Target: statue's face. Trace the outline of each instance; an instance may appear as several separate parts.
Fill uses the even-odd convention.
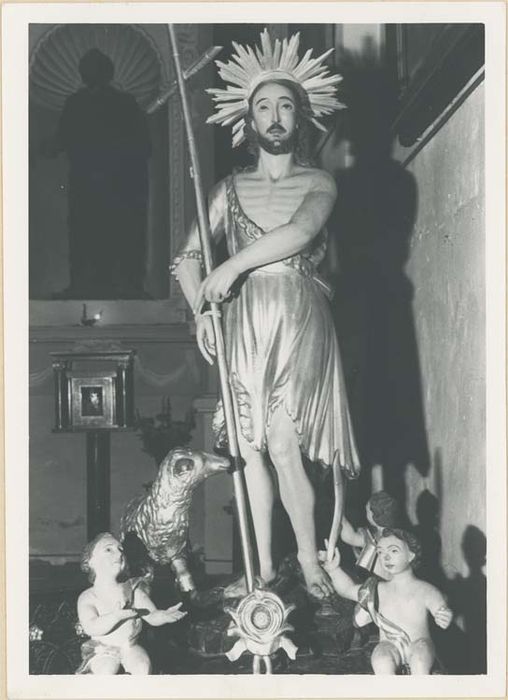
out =
[[[297,110],[295,96],[289,87],[275,83],[266,83],[260,87],[253,97],[251,110],[252,118],[252,127],[258,137],[259,145],[270,153],[275,154],[291,152],[297,123]]]
[[[406,570],[415,556],[406,543],[391,534],[390,536],[380,538],[377,547],[377,552],[380,560],[384,568],[392,575]]]
[[[111,535],[106,535],[98,541],[93,550],[89,565],[95,573],[102,572],[119,573],[125,568],[125,558],[122,546],[118,540]]]

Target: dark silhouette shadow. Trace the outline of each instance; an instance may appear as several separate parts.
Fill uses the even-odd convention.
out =
[[[450,584],[450,602],[455,613],[462,618],[466,642],[466,653],[465,666],[470,674],[483,674],[487,672],[487,583],[483,568],[486,562],[486,537],[480,529],[473,525],[468,525],[464,532],[462,540],[462,551],[470,573],[466,578],[458,574]]]
[[[418,497],[416,505],[417,524],[413,529],[420,542],[422,549],[421,563],[418,570],[419,577],[435,585],[442,590],[446,583],[446,578],[440,566],[441,546],[441,537],[439,529],[440,517],[440,505],[436,496],[426,489]]]
[[[421,560],[418,570],[418,576],[434,585],[442,591],[446,591],[449,583],[441,564],[441,553],[442,547],[441,532],[441,516],[440,489],[442,470],[442,459],[440,449],[435,449],[433,472],[437,486],[437,495],[426,489],[420,493],[416,502],[416,516],[417,524],[412,528],[421,545]]]
[[[145,266],[146,229],[148,198],[148,159],[151,152],[146,118],[132,96],[113,87],[110,83],[113,78],[114,66],[110,59],[97,49],[91,49],[84,54],[80,61],[79,68],[84,86],[66,99],[55,139],[43,145],[42,152],[47,156],[55,156],[62,151],[66,153],[69,163],[69,194],[68,209],[70,288],[56,294],[54,298],[130,298],[139,299],[148,297],[143,289]]]
[[[353,424],[363,470],[359,490],[370,494],[370,470],[376,463],[383,466],[384,488],[400,501],[401,509],[405,507],[404,471],[411,462],[424,476],[429,471],[429,458],[423,408],[419,361],[412,309],[413,287],[404,270],[417,210],[417,188],[413,176],[391,157],[392,137],[390,129],[396,106],[396,90],[387,72],[373,54],[367,51],[361,56],[349,54],[343,56],[338,69],[344,75],[342,99],[349,108],[340,113],[336,125],[335,139],[348,141],[354,164],[337,173],[338,203],[328,223],[331,247],[335,248],[338,266],[334,276],[336,293],[333,303]]]

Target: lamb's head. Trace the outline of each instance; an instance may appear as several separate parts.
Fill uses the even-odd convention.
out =
[[[226,471],[230,465],[229,459],[213,454],[189,448],[176,448],[167,454],[160,466],[157,480],[158,486],[178,500],[190,498],[193,491],[200,483],[210,476]]]

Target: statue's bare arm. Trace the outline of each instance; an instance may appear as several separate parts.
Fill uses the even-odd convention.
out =
[[[333,208],[337,194],[335,182],[332,177],[323,171],[315,170],[308,192],[288,223],[277,227],[268,232],[240,251],[214,270],[201,285],[194,303],[195,313],[200,310],[205,300],[219,302],[227,296],[234,281],[244,272],[292,256],[305,249],[323,228]]]
[[[177,621],[184,617],[187,613],[180,610],[183,603],[179,603],[166,609],[157,609],[153,602],[150,598],[142,589],[138,587],[135,592],[134,597],[134,605],[138,612],[146,622],[152,626],[159,626]]]
[[[197,296],[202,280],[202,265],[199,257],[185,257],[191,252],[201,252],[201,247],[197,223],[195,220],[191,227],[184,245],[180,250],[179,259],[175,272],[185,297],[191,308],[195,305]],[[219,241],[224,234],[224,222],[227,203],[226,194],[226,184],[224,179],[214,187],[209,196],[208,205],[210,228],[214,241]],[[202,355],[209,364],[213,364],[213,357],[215,353],[215,337],[210,317],[197,313],[196,318],[196,338],[198,346]]]
[[[364,529],[361,528],[357,530],[355,530],[347,519],[343,516],[340,536],[341,540],[347,544],[354,547],[363,547],[366,543],[366,538]]]
[[[445,630],[449,626],[453,618],[453,612],[449,607],[442,593],[437,588],[427,582],[424,589],[425,601],[427,609],[433,617],[437,625]]]
[[[119,608],[107,613],[100,614],[96,606],[90,593],[91,589],[88,589],[79,596],[77,606],[78,618],[86,634],[92,637],[105,635],[114,630],[122,622],[137,616],[137,612],[133,609]]]
[[[328,553],[324,551],[319,551],[318,556],[321,566],[325,569],[329,576],[335,591],[342,597],[357,602],[360,585],[355,583],[351,578],[340,566],[340,555],[339,550],[335,548],[332,558],[328,560]],[[328,548],[328,543],[326,539],[325,543]]]
[[[189,253],[201,253],[201,246],[197,221],[193,221],[184,244],[180,249],[177,258],[177,265],[175,272],[185,297],[190,306],[193,307],[202,279],[202,267],[201,260],[197,257],[188,257]],[[209,222],[213,240],[217,242],[221,239],[224,233],[224,224],[226,201],[226,190],[225,181],[221,180],[211,191],[208,200]]]

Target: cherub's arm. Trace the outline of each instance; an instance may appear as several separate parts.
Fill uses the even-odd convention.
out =
[[[151,599],[139,586],[135,591],[134,596],[134,605],[141,617],[149,624],[153,626],[160,626],[169,623],[175,622],[183,618],[187,613],[180,610],[182,603],[179,603],[164,610],[157,609]]]
[[[89,589],[79,596],[77,605],[78,617],[85,633],[92,637],[105,635],[114,630],[119,624],[128,619],[137,617],[137,612],[132,609],[119,608],[111,612],[100,615],[97,608],[90,598]]]
[[[444,597],[438,589],[430,584],[427,584],[426,589],[426,598],[425,600],[427,609],[433,617],[437,625],[443,629],[445,629],[450,625],[453,618],[453,612],[448,606]]]
[[[362,528],[355,530],[347,519],[343,517],[342,523],[341,532],[340,536],[342,541],[354,547],[361,547],[365,545],[366,541],[365,530]]]
[[[250,270],[291,256],[305,249],[323,228],[333,208],[337,194],[336,186],[332,177],[323,171],[318,171],[315,175],[314,184],[288,223],[277,227],[266,233],[241,250],[214,270],[202,283],[194,304],[194,310],[198,312],[205,300],[219,302],[226,298],[232,285],[240,275]]]
[[[340,555],[336,548],[332,560],[327,560],[327,553],[323,551],[318,552],[319,560],[322,566],[328,574],[335,590],[339,596],[358,602],[358,592],[360,585],[355,583],[340,567]]]

